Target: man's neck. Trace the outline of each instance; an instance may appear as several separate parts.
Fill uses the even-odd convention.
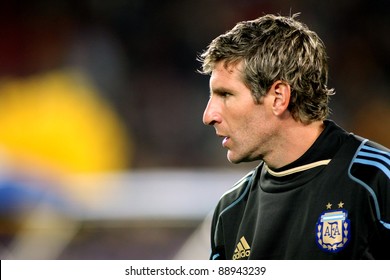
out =
[[[271,169],[277,169],[287,165],[293,162],[299,158],[310,148],[320,135],[324,129],[324,123],[320,121],[313,122],[309,124],[304,124],[300,122],[293,121],[288,125],[284,126],[281,130],[280,137],[278,143],[276,143],[275,148],[268,158],[264,158],[264,160]]]

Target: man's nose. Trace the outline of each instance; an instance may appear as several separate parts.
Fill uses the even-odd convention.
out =
[[[217,123],[221,122],[221,118],[220,115],[216,109],[216,104],[214,103],[212,98],[210,98],[204,112],[203,117],[203,123],[206,125],[213,125],[216,123]]]

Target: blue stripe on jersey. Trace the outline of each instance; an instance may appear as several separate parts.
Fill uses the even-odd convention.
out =
[[[362,148],[357,154],[357,158],[359,158],[365,160],[369,160],[366,162],[361,162],[361,163],[370,165],[375,166],[382,170],[387,176],[388,177],[390,177],[389,166],[390,168],[390,152],[385,151],[377,149],[377,148],[370,147],[365,145],[366,146],[362,146]],[[370,160],[367,159],[372,159]]]
[[[372,147],[367,146],[366,144],[368,140],[366,138],[363,142],[358,149],[355,155],[352,160],[348,170],[348,174],[351,179],[361,185],[369,192],[372,197],[374,201],[376,214],[379,221],[385,228],[390,229],[390,223],[387,223],[381,220],[381,217],[378,200],[376,194],[372,188],[364,182],[351,174],[351,169],[354,163],[358,163],[366,165],[374,166],[381,170],[390,179],[390,172],[389,168],[390,162],[390,153],[385,151],[380,150]]]
[[[380,221],[384,227],[390,230],[390,223],[386,223],[382,221]]]
[[[380,154],[384,154],[388,156],[389,158],[390,156],[390,152],[385,151],[377,149],[378,148],[374,148],[369,146],[364,146],[363,145],[362,150],[366,150],[375,152]]]
[[[358,152],[355,158],[355,162],[368,165],[374,166],[378,168],[384,172],[387,176],[389,179],[390,177],[390,169],[389,171],[390,163],[390,152],[388,152],[375,148],[365,145],[364,144]]]
[[[383,162],[388,165],[390,165],[390,158],[388,158],[387,159],[386,154],[382,155],[374,153],[364,152],[362,151],[358,153],[358,157],[365,157],[377,159]]]
[[[213,260],[217,259],[220,255],[218,252],[217,254],[213,255],[212,260]]]

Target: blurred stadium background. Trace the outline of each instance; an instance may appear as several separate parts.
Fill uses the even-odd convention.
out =
[[[333,110],[331,118],[349,130],[390,146],[390,78],[390,12],[386,0],[363,1],[355,0],[321,1],[299,0],[295,1],[281,0],[174,0],[170,1],[122,0],[1,1],[0,10],[0,259],[208,259],[209,216],[221,194],[255,165],[230,165],[212,128],[203,127],[201,117],[208,98],[208,77],[197,74],[197,56],[213,38],[232,27],[237,21],[251,19],[267,13],[291,14],[301,12],[300,19],[319,34],[326,44],[330,60],[330,86],[337,90],[331,102]]]

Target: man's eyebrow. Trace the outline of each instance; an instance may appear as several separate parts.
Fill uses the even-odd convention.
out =
[[[210,90],[210,94],[214,93],[218,94],[225,93],[229,93],[233,92],[229,89],[222,87],[217,87],[219,88],[211,89]]]

